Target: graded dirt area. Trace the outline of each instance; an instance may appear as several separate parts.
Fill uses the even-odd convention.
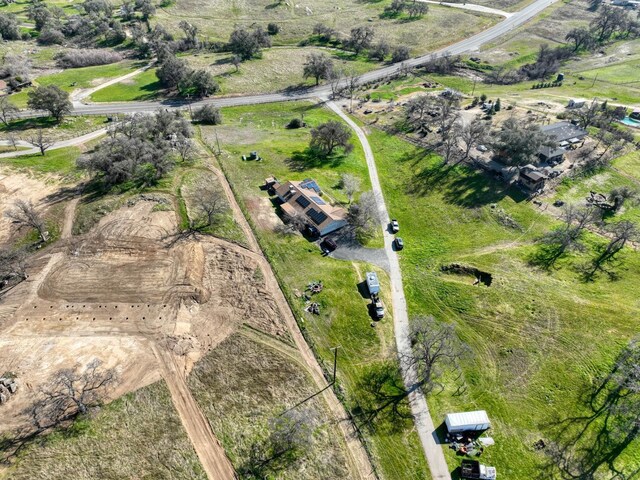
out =
[[[205,469],[214,478],[230,478],[216,469],[228,461],[215,457],[216,450],[209,447],[217,441],[201,415],[186,387],[185,376],[196,361],[245,324],[276,337],[288,338],[281,316],[267,286],[256,254],[234,244],[210,237],[178,234],[175,212],[154,211],[155,202],[141,199],[106,215],[88,234],[71,237],[71,223],[77,203],[77,199],[67,204],[62,240],[32,257],[28,269],[28,279],[3,295],[0,302],[0,370],[16,374],[21,387],[9,402],[0,407],[0,434],[9,433],[28,422],[24,413],[40,389],[59,369],[85,367],[94,357],[102,360],[106,367],[117,368],[121,382],[109,395],[113,398],[156,381],[162,376],[167,382],[176,406]]]

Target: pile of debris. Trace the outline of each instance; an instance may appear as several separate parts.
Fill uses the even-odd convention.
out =
[[[16,393],[18,386],[17,382],[16,382],[15,378],[4,377],[0,377],[0,404],[3,404],[9,401],[12,395]]]
[[[323,282],[320,280],[316,281],[313,281],[308,284],[305,290],[304,296],[306,303],[305,311],[316,315],[320,315],[320,305],[316,302],[311,302],[311,296],[318,293],[322,292],[323,288]]]

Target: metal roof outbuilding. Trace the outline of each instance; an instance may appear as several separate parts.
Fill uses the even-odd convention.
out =
[[[445,416],[445,421],[447,428],[450,433],[469,431],[483,431],[490,428],[490,421],[485,410],[476,411],[455,413],[450,413]]]

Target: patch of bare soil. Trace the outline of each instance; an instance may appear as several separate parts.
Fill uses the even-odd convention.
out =
[[[12,207],[13,203],[19,199],[32,201],[35,206],[40,209],[44,207],[44,200],[60,188],[56,185],[47,183],[45,180],[18,173],[4,171],[0,170],[0,245],[4,244],[11,237],[11,221],[4,216],[5,212]]]
[[[58,370],[86,364],[95,356],[121,372],[122,381],[113,394],[114,398],[157,380],[161,372],[152,349],[153,344],[184,360],[185,370],[189,370],[194,362],[240,328],[245,323],[277,337],[286,337],[286,330],[275,302],[265,282],[261,264],[255,254],[233,244],[211,238],[178,235],[175,213],[153,210],[154,201],[140,201],[108,214],[86,235],[64,238],[56,245],[33,258],[28,269],[29,278],[0,299],[0,374],[7,370],[14,372],[23,386],[9,403],[0,406],[0,433],[12,430],[26,419],[19,414],[32,401],[34,393]]]
[[[245,200],[246,204],[251,216],[260,228],[268,231],[272,231],[282,222],[277,215],[269,198],[262,196],[260,197],[252,197]]]

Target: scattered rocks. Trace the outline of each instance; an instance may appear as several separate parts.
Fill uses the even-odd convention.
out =
[[[17,392],[18,384],[15,378],[7,376],[3,377],[0,377],[0,405],[5,403],[9,401],[13,395]]]

